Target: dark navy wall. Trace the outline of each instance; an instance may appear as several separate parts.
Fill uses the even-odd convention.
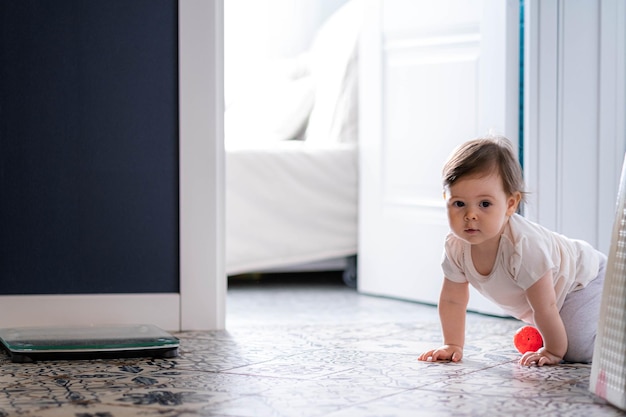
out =
[[[0,5],[0,294],[51,294],[179,292],[178,223],[178,99],[177,2],[173,0],[1,0]]]

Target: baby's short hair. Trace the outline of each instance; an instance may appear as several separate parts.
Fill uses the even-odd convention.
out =
[[[516,192],[520,192],[524,201],[526,192],[521,167],[510,140],[502,136],[487,136],[465,142],[454,150],[443,167],[443,182],[444,190],[449,188],[454,182],[463,177],[478,174],[488,175],[494,172],[498,173],[502,179],[504,192],[509,196]]]

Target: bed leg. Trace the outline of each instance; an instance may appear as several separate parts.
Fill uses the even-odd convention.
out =
[[[343,272],[343,281],[348,287],[356,289],[357,285],[357,255],[347,257],[347,263],[346,268]]]

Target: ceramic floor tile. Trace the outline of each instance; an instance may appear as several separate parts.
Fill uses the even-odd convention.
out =
[[[324,377],[325,379],[363,386],[369,385],[408,389],[413,389],[430,386],[443,380],[465,373],[472,373],[483,368],[484,364],[467,362],[461,363],[442,363],[432,364],[417,361],[414,355],[396,355],[396,357],[362,366],[339,372]]]
[[[418,353],[441,344],[441,331],[435,307],[362,295],[341,285],[305,285],[233,288],[229,292],[228,330],[205,332],[182,332],[175,335],[181,340],[180,355],[175,358],[44,362],[31,364],[15,364],[0,353],[0,417],[114,417],[137,416],[183,417],[200,416],[227,417],[334,417],[522,415],[563,416],[626,416],[624,412],[606,404],[588,392],[590,365],[567,365],[555,367],[520,367],[517,363],[519,356],[512,344],[512,338],[520,323],[514,320],[470,314],[467,321],[467,341],[463,362],[417,362]]]
[[[238,296],[229,298],[228,303],[227,327],[233,327],[275,324],[292,324],[301,325],[305,323],[311,324],[369,323],[389,323],[401,321],[416,322],[428,320],[438,321],[437,309],[425,305],[379,297],[369,296],[365,297],[344,286],[338,285],[311,285],[304,281],[296,285],[292,285],[237,286],[233,289]],[[262,288],[268,291],[258,291]]]
[[[612,407],[602,403],[583,403],[544,397],[515,399],[505,396],[490,396],[466,394],[455,392],[451,393],[439,390],[410,390],[405,392],[340,410],[334,413],[328,414],[328,417],[369,417],[392,416],[396,417],[425,416],[441,417],[448,416],[452,417],[497,416],[525,416],[533,415],[566,417],[613,416],[624,416],[622,412]]]
[[[473,373],[451,375],[441,382],[425,386],[418,390],[409,390],[403,393],[339,412],[331,415],[335,417],[391,415],[403,416],[418,411],[420,415],[444,416],[507,415],[529,415],[531,410],[542,415],[575,416],[586,416],[590,415],[609,416],[623,415],[623,413],[599,400],[587,391],[588,367],[568,366],[546,368],[524,367],[511,363],[499,366],[487,368]]]
[[[297,379],[314,379],[323,376],[329,375],[351,369],[355,366],[348,364],[339,364],[319,362],[309,362],[284,358],[260,364],[251,365],[226,372],[239,374],[252,375],[276,378]]]
[[[588,402],[593,396],[586,392],[589,374],[587,369],[560,367],[523,367],[515,363],[508,363],[503,365],[487,368],[473,374],[461,374],[428,387],[428,390],[440,390],[444,392],[471,395],[481,395],[487,397],[507,397],[513,399],[531,398],[568,397],[575,402]]]
[[[269,390],[261,396],[248,396],[235,401],[220,404],[211,408],[216,412],[233,415],[254,417],[261,416],[291,416],[312,417],[323,416],[346,407],[395,394],[403,390],[385,387],[365,386],[334,381],[306,380],[308,381],[295,381],[288,386]]]

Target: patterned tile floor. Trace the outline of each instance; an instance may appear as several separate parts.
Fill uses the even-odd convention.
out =
[[[59,416],[90,417],[155,416],[165,417],[202,416],[244,417],[287,416],[317,417],[452,416],[529,416],[622,416],[626,414],[588,393],[589,365],[577,365],[537,368],[520,368],[511,340],[520,323],[514,320],[470,314],[468,318],[468,337],[464,360],[460,363],[425,363],[416,361],[417,353],[440,342],[440,331],[435,307],[362,295],[341,285],[337,277],[328,276],[321,280],[305,276],[296,281],[232,282],[229,290],[227,331],[177,333],[181,341],[180,357],[168,360],[160,359],[39,362],[34,364],[14,364],[0,353],[0,416]]]

